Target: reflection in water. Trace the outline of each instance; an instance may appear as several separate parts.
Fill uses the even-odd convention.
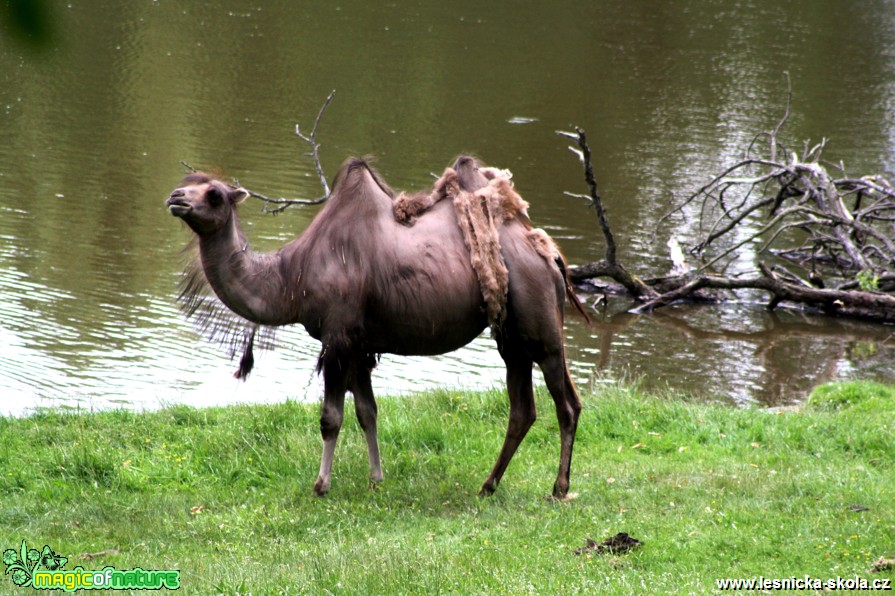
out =
[[[590,349],[589,365],[611,378],[622,376],[642,380],[647,387],[681,390],[715,401],[744,404],[754,402],[770,405],[788,404],[802,400],[816,384],[843,377],[885,378],[895,350],[895,330],[889,327],[844,320],[834,320],[800,311],[786,310],[767,311],[762,305],[742,303],[719,306],[674,306],[648,316],[630,314],[623,311],[607,315],[597,323],[594,338],[599,338],[599,349]],[[582,340],[572,339],[576,370],[582,370],[586,358],[579,348]],[[662,357],[649,356],[647,346]],[[681,383],[683,376],[692,380]]]
[[[0,413],[20,413],[46,404],[98,409],[124,403],[139,408],[178,402],[196,404],[317,398],[321,391],[313,371],[318,347],[300,328],[281,331],[276,350],[261,353],[249,382],[239,384],[225,352],[198,337],[173,306],[186,231],[164,211],[163,199],[183,173],[178,161],[220,167],[252,188],[277,196],[317,197],[320,188],[292,133],[296,120],[307,126],[331,89],[339,91],[321,128],[322,160],[329,173],[349,154],[375,154],[385,178],[399,190],[423,186],[459,153],[475,153],[487,162],[510,169],[535,221],[558,239],[571,263],[583,263],[603,252],[591,212],[561,194],[582,189],[580,167],[552,131],[580,124],[591,139],[597,173],[625,264],[637,271],[660,272],[667,268],[665,243],[672,234],[683,243],[697,234],[698,214],[684,212],[660,224],[673,204],[737,158],[753,133],[776,125],[785,104],[783,70],[791,73],[795,97],[786,140],[798,149],[803,139],[829,138],[826,156],[844,160],[850,174],[892,173],[895,150],[895,14],[884,0],[873,0],[847,8],[831,0],[813,2],[811,11],[773,1],[641,3],[518,2],[511,12],[487,11],[472,2],[378,5],[350,0],[336,4],[204,2],[200,8],[179,3],[98,1],[54,5],[57,37],[38,55],[0,38],[0,272]],[[616,303],[589,329],[570,314],[566,328],[573,374],[582,386],[626,377],[727,402],[787,403],[801,399],[814,384],[829,378],[856,376],[895,380],[889,329],[786,312],[771,314],[749,303],[718,308],[675,307],[649,317],[623,314],[624,305]],[[384,357],[373,379],[378,393],[405,393],[437,386],[489,387],[503,384],[502,362],[485,335],[460,352],[436,358]],[[242,209],[243,224],[256,250],[272,250],[301,232],[315,212],[299,208],[273,219],[250,203]],[[755,256],[744,250],[738,267],[749,268]],[[840,44],[839,39],[863,39],[866,43]]]

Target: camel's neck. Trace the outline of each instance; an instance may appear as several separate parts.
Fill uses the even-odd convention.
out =
[[[285,292],[279,254],[256,254],[250,251],[246,240],[235,218],[231,224],[214,235],[200,238],[199,248],[202,267],[209,284],[221,301],[230,309],[247,320],[266,325],[281,325],[293,322]]]

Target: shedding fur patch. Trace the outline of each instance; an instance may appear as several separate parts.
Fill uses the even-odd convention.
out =
[[[500,251],[499,237],[496,225],[492,193],[490,185],[473,193],[461,191],[454,197],[453,202],[459,225],[467,248],[470,254],[471,265],[476,274],[485,303],[489,324],[494,328],[501,325],[506,315],[506,303],[508,287],[508,271]]]
[[[405,224],[412,224],[416,217],[429,209],[442,199],[455,196],[459,191],[459,183],[456,172],[449,167],[436,182],[431,192],[419,192],[408,195],[402,192],[394,199],[393,208],[396,220]]]
[[[247,320],[232,312],[215,296],[209,285],[201,265],[195,256],[187,262],[180,284],[179,300],[181,311],[191,321],[198,332],[214,342],[229,350],[231,360],[241,351],[239,367],[234,374],[235,379],[246,380],[254,365],[254,348],[272,349],[274,344],[274,328],[257,324]]]
[[[551,237],[542,228],[536,228],[528,231],[526,237],[529,242],[536,252],[549,261],[555,261],[562,258],[561,254],[557,246]]]
[[[494,169],[488,169],[486,176],[490,179],[487,185],[473,192],[462,190],[457,186],[443,185],[454,191],[453,203],[459,226],[470,254],[471,265],[476,274],[485,303],[489,323],[494,331],[500,327],[505,318],[509,279],[507,268],[500,250],[498,226],[511,219],[519,218],[528,221],[527,211],[528,205],[515,191],[507,173]],[[456,177],[456,172],[449,169],[441,179]]]
[[[498,227],[507,221],[516,219],[527,228],[526,238],[533,250],[548,262],[558,267],[563,276],[569,300],[589,322],[588,316],[575,295],[568,278],[564,259],[553,239],[541,228],[533,228],[528,213],[528,203],[515,191],[510,170],[481,167],[480,171],[488,181],[487,185],[475,191],[462,190],[458,175],[454,169],[448,167],[429,193],[422,192],[409,195],[402,193],[396,198],[393,207],[396,219],[401,223],[412,225],[415,219],[443,199],[451,199],[465,244],[469,252],[471,265],[477,277],[485,303],[489,324],[495,334],[505,319],[509,281],[507,268],[500,250]]]

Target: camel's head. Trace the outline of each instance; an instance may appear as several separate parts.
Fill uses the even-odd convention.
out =
[[[234,188],[204,173],[196,172],[186,176],[179,186],[170,195],[165,204],[173,216],[180,217],[198,236],[207,236],[213,234],[227,226],[232,219],[235,207],[249,196],[248,191],[242,188]]]

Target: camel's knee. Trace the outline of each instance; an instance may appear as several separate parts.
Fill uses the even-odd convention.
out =
[[[363,431],[365,431],[376,428],[378,413],[378,409],[375,401],[361,400],[355,399],[355,412],[359,423]]]
[[[321,411],[320,424],[321,434],[324,440],[330,439],[336,437],[339,433],[343,420],[343,410],[329,405],[324,405]]]
[[[581,401],[574,383],[569,374],[566,368],[564,383],[565,387],[564,394],[565,392],[566,401],[574,412],[576,421],[583,408]]]
[[[581,402],[576,393],[573,393],[567,401],[568,409],[569,407],[570,417],[573,422],[577,424],[577,420],[578,421],[583,408]]]
[[[559,423],[564,428],[574,427],[577,423],[582,409],[582,404],[564,361],[561,356],[541,365],[545,380],[556,407]]]
[[[537,417],[536,411],[533,409],[526,408],[522,409],[511,410],[509,418],[508,434],[519,436],[524,436],[534,423]]]
[[[567,402],[556,403],[557,419],[561,430],[574,432],[577,426],[581,410],[580,403],[577,407]]]

